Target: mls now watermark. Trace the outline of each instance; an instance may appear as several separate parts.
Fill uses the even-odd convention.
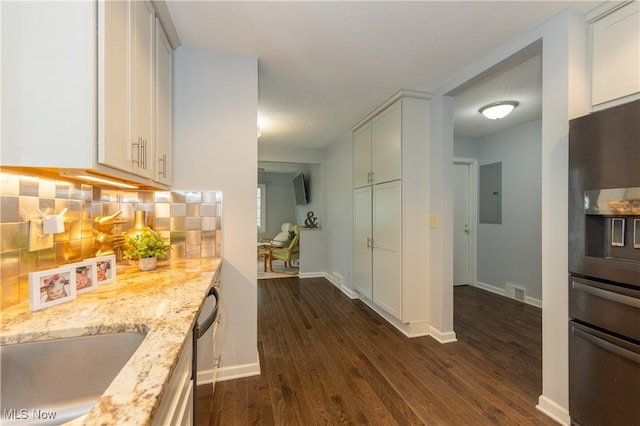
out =
[[[57,413],[56,411],[49,411],[38,409],[14,409],[3,409],[2,415],[4,420],[28,420],[32,421],[37,420],[55,420]]]

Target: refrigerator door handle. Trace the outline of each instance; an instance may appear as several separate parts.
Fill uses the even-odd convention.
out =
[[[608,351],[637,364],[640,364],[640,353],[635,352],[617,345],[594,335],[586,331],[573,327],[572,328],[572,333],[576,336],[582,338],[596,346]]]
[[[573,289],[587,293],[592,295],[598,297],[622,304],[637,308],[640,308],[640,299],[609,291],[599,288],[580,283],[572,280],[572,285]]]

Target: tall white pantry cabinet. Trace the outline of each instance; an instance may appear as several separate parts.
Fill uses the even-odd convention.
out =
[[[381,315],[409,337],[428,334],[428,288],[427,284],[428,266],[428,236],[427,232],[428,204],[428,95],[420,92],[400,91],[354,127],[352,138],[353,152],[354,260],[353,277],[355,289],[363,300]]]

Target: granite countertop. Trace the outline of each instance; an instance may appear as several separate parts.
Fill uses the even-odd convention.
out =
[[[87,416],[82,420],[83,424],[108,425],[116,424],[139,425],[148,424],[155,412],[177,362],[178,356],[196,320],[196,316],[215,274],[221,263],[221,259],[172,259],[158,262],[158,269],[141,273],[136,265],[126,265],[124,273],[118,274],[115,282],[104,285],[91,292],[78,295],[76,300],[31,313],[27,301],[3,310],[0,329],[0,345],[77,336],[132,331],[147,332],[145,339]]]

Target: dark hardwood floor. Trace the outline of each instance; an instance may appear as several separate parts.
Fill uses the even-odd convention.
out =
[[[258,281],[258,346],[262,375],[216,383],[213,398],[210,385],[199,387],[198,410],[198,425],[289,425],[317,424],[438,425],[552,425],[556,423],[534,408],[541,391],[541,311],[537,308],[471,287],[455,287],[455,326],[458,342],[443,345],[429,337],[408,339],[360,301],[349,299],[325,279],[284,278]]]

